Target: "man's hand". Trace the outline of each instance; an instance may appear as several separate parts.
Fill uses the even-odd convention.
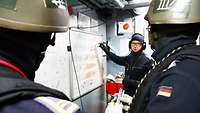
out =
[[[110,49],[110,48],[107,44],[106,47],[103,43],[99,43],[99,47],[107,54],[109,53]]]
[[[128,104],[129,106],[132,102],[132,100],[133,98],[127,94],[124,94],[120,99],[120,101]]]
[[[122,111],[123,105],[121,103],[117,103],[112,102],[108,103],[108,105],[105,111],[105,113],[124,113]]]

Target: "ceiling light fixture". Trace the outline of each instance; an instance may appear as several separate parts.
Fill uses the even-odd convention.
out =
[[[117,6],[118,5],[121,9],[122,8],[126,5],[120,0],[113,0]]]

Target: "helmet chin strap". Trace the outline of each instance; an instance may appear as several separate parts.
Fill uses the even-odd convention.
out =
[[[156,40],[158,40],[158,34],[155,32],[150,32],[149,30],[149,44],[150,44],[152,49],[154,49],[154,45]]]
[[[200,42],[198,41],[200,38],[200,31],[199,34],[197,37],[197,45],[200,45]]]
[[[45,56],[46,50],[42,51],[38,54],[37,60],[36,58],[35,68],[38,69],[40,65],[40,64],[43,60]],[[52,33],[51,36],[51,38],[48,43],[50,43],[48,44],[54,46],[55,45],[56,33]]]
[[[56,33],[53,32],[51,35],[51,39],[49,44],[53,46],[55,45]]]

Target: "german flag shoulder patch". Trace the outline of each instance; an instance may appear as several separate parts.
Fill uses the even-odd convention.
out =
[[[157,91],[157,96],[171,97],[172,91],[173,91],[173,87],[169,86],[160,86],[158,92]]]

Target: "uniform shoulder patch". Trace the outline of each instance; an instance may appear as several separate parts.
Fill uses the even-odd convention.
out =
[[[72,102],[65,100],[60,99],[53,97],[37,97],[35,98],[34,99],[34,100],[47,108],[54,113],[78,113],[80,111],[80,107],[76,104]]]
[[[173,89],[171,86],[160,86],[158,92],[157,91],[157,96],[171,97],[171,96]]]

